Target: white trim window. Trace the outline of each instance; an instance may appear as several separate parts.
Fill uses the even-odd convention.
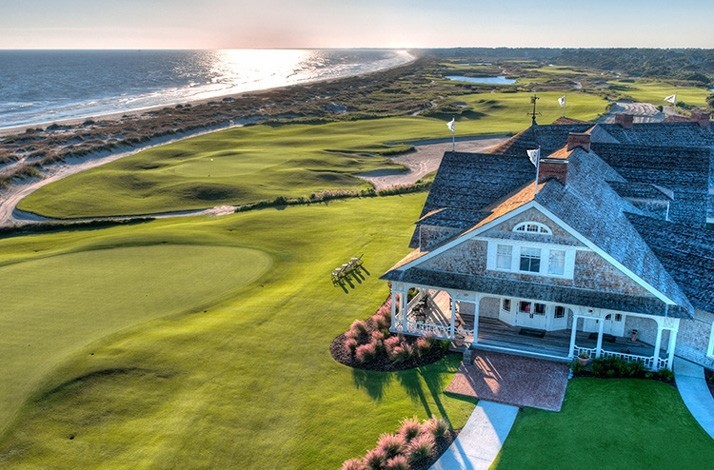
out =
[[[565,272],[565,260],[566,252],[563,250],[556,250],[552,249],[549,251],[548,274],[558,276],[563,276]]]
[[[714,359],[714,324],[713,322],[712,326],[708,348],[707,355],[709,358]]]
[[[520,262],[519,269],[523,272],[540,273],[541,269],[541,249],[532,247],[522,247],[520,251]]]
[[[551,229],[545,225],[541,223],[529,221],[530,222],[523,222],[518,224],[514,227],[513,232],[527,233],[536,234],[543,234],[552,235]]]
[[[572,279],[574,274],[574,267],[577,248],[573,246],[553,245],[531,242],[526,243],[515,240],[494,239],[488,241],[486,268],[492,270],[516,273],[525,273],[543,276]]]
[[[510,270],[512,265],[512,258],[513,246],[507,245],[498,244],[496,252],[496,268],[499,269]]]

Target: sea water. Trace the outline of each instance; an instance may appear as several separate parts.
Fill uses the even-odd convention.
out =
[[[50,123],[67,119],[93,117],[222,96],[243,92],[344,77],[390,68],[409,62],[413,58],[406,50],[234,50],[50,51],[31,50],[15,51],[0,51],[0,128]]]

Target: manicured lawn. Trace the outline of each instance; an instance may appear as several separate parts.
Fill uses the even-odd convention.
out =
[[[111,291],[113,282],[87,279],[102,276],[100,257],[126,270],[115,289],[128,305],[123,323],[100,324],[106,338],[80,334],[42,374],[40,385],[17,391],[16,401],[27,401],[0,441],[0,468],[42,468],[60,465],[66,468],[336,468],[345,459],[363,454],[383,432],[393,431],[404,416],[445,415],[457,427],[463,426],[474,404],[441,393],[459,364],[456,356],[423,369],[393,374],[358,372],[334,362],[329,353],[330,342],[356,318],[364,318],[381,304],[389,289],[377,277],[402,256],[425,195],[398,197],[343,201],[305,207],[257,211],[218,218],[193,218],[165,220],[128,227],[22,237],[0,240],[1,261],[16,263],[1,269],[39,277],[36,284],[17,282],[18,300],[8,315],[16,320],[26,314],[37,318],[3,327],[3,343],[14,337],[37,338],[49,343],[43,354],[21,359],[28,370],[58,354],[69,322],[81,329],[83,323],[104,322],[102,302],[112,302],[108,295],[90,302],[93,293],[83,283]],[[369,275],[345,292],[330,282],[330,270],[352,256],[363,253]],[[33,304],[23,303],[22,296],[41,296],[49,306],[56,302],[41,290],[50,282],[62,284],[53,293],[85,310],[98,309],[97,316],[74,319],[72,310],[28,310]],[[1,368],[0,384],[11,383],[22,371]],[[147,266],[152,262],[194,271],[185,275]],[[260,274],[268,257],[270,269],[252,282],[245,269]],[[141,279],[133,280],[129,272],[136,263]],[[197,288],[184,281],[189,277],[196,278]],[[202,295],[191,294],[191,289],[206,289]],[[46,331],[34,331],[39,323]]]
[[[352,189],[369,188],[368,184],[354,175],[375,169],[400,168],[384,157],[384,153],[408,149],[407,145],[384,145],[388,142],[427,138],[448,138],[450,134],[444,123],[452,118],[450,114],[440,118],[408,117],[342,122],[318,125],[253,126],[217,132],[148,150],[92,170],[80,173],[41,188],[20,203],[20,209],[58,218],[147,214],[178,210],[199,209],[227,204],[236,205],[273,199],[279,196],[304,197],[323,189]],[[483,93],[457,97],[455,101],[467,102],[476,112],[458,119],[457,136],[497,133],[515,133],[529,126],[530,93]],[[568,116],[591,120],[606,110],[606,102],[598,97],[580,93],[568,95]],[[540,93],[538,123],[550,123],[563,113],[556,100],[563,92]]]
[[[455,97],[454,101],[464,102],[470,106],[472,111],[480,114],[475,119],[466,118],[457,123],[457,129],[462,129],[466,132],[474,132],[482,128],[483,123],[487,125],[488,132],[498,133],[517,132],[527,128],[531,123],[529,114],[532,110],[530,99],[533,94],[524,92],[506,93],[477,94]],[[594,95],[583,93],[566,93],[562,91],[550,92],[538,92],[537,112],[542,113],[536,117],[539,124],[550,124],[564,113],[558,102],[558,98],[567,94],[567,117],[584,120],[594,120],[606,111],[607,103],[603,98]]]
[[[671,104],[664,101],[664,98],[673,94],[677,94],[677,101],[700,107],[706,106],[706,98],[710,93],[704,88],[681,86],[677,86],[667,83],[659,81],[650,81],[639,79],[634,83],[618,81],[607,82],[611,85],[615,86],[617,91],[623,96],[627,96],[639,102],[651,103],[657,106],[671,106]]]
[[[259,251],[231,247],[163,244],[102,248],[100,241],[80,248],[85,251],[54,255],[0,267],[0,276],[3,280],[2,308],[0,314],[3,336],[0,340],[0,357],[4,358],[0,378],[0,430],[26,396],[48,372],[64,361],[80,347],[127,327],[171,314],[195,310],[230,296],[244,285],[253,281],[270,267],[271,258]]]
[[[690,415],[674,387],[653,381],[629,379],[608,380],[580,378],[569,383],[562,411],[558,413],[527,409],[521,411],[494,467],[500,469],[545,468],[591,469],[595,468],[612,469],[655,468],[690,469],[707,468],[714,459],[714,443]]]

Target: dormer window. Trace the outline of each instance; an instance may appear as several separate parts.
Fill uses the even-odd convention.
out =
[[[513,232],[527,233],[538,234],[543,234],[552,235],[552,231],[545,225],[541,223],[535,222],[524,222],[520,223],[514,227]]]

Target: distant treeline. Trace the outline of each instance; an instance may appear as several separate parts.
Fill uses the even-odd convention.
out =
[[[675,79],[696,81],[706,85],[714,83],[714,49],[646,49],[632,48],[586,49],[524,48],[457,48],[428,50],[429,53],[437,56],[487,61],[508,60],[520,59],[541,61],[559,65],[582,66],[604,71],[624,73],[632,76]]]

